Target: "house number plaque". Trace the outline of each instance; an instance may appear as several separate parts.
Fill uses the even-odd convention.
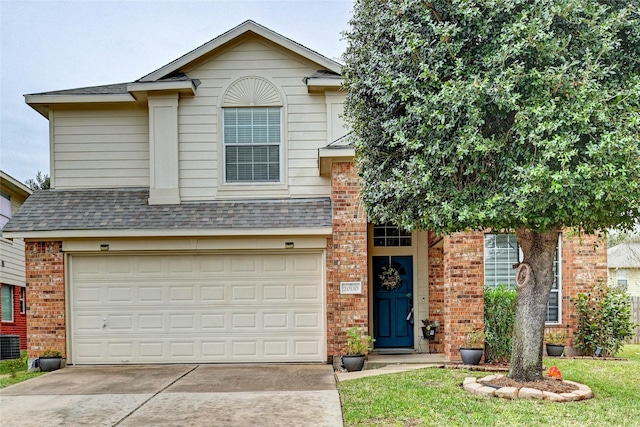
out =
[[[362,282],[340,282],[340,294],[362,294]]]

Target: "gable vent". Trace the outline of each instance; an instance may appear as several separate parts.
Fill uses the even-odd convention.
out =
[[[258,77],[247,77],[236,81],[229,87],[225,95],[223,105],[228,107],[269,106],[281,106],[282,102],[277,90],[270,82]]]

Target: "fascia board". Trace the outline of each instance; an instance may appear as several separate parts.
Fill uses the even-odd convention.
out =
[[[280,228],[258,229],[154,229],[90,230],[67,230],[45,231],[11,232],[4,232],[2,237],[10,240],[20,238],[27,240],[56,240],[70,238],[104,238],[149,237],[209,237],[232,236],[278,236],[288,235],[311,236],[330,236],[332,233],[332,227],[319,227],[317,228]]]
[[[135,98],[129,94],[98,94],[92,95],[82,94],[80,95],[25,95],[25,102],[34,108],[38,105],[65,104],[84,103],[115,103],[136,102]]]
[[[306,83],[307,87],[312,88],[329,88],[333,89],[337,88],[341,88],[343,84],[343,78],[324,78],[320,77],[318,78],[310,77],[306,79]]]
[[[141,78],[137,81],[144,82],[155,81],[166,76],[205,55],[213,51],[240,36],[248,32],[252,32],[301,56],[324,67],[328,70],[341,74],[342,65],[323,56],[272,31],[252,21],[248,21],[242,24],[210,41],[159,69]]]
[[[355,155],[355,149],[351,147],[347,147],[343,148],[319,148],[319,158],[353,158]]]
[[[185,94],[195,95],[196,91],[195,85],[190,81],[168,81],[166,82],[160,81],[155,82],[133,83],[127,85],[127,91],[131,92],[171,91],[176,91]]]
[[[9,175],[2,171],[0,171],[0,175],[2,186],[13,192],[20,195],[26,199],[30,195],[32,194],[32,190],[27,186],[21,182]]]

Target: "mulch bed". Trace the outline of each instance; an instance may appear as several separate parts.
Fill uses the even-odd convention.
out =
[[[524,387],[556,393],[569,393],[579,389],[575,385],[563,382],[564,381],[549,378],[545,378],[541,380],[530,382],[518,382],[506,377],[503,377],[495,379],[488,382],[483,382],[483,384],[498,388],[501,387],[514,387],[519,389]]]

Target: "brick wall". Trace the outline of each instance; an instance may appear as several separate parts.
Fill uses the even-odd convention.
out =
[[[18,286],[13,286],[13,322],[0,322],[0,334],[5,335],[16,335],[20,336],[20,350],[27,350],[27,327],[26,329],[27,318],[26,313],[20,313],[20,294],[22,287]],[[2,310],[0,306],[0,317],[2,312]]]
[[[27,329],[28,337],[28,358],[37,358],[46,349],[58,350],[66,356],[65,295],[64,270],[64,260],[61,242],[26,242],[25,252],[26,264],[27,297],[28,305],[27,309],[28,317]]]
[[[484,234],[480,232],[471,232],[469,233],[455,233],[444,237],[443,249],[444,287],[444,353],[446,358],[450,360],[460,360],[459,350],[470,329],[484,329]]]
[[[574,345],[573,338],[577,329],[577,319],[574,306],[575,296],[579,293],[587,293],[598,281],[607,282],[607,254],[606,241],[600,239],[594,235],[569,236],[564,232],[562,242],[562,324],[557,326],[548,326],[545,330],[557,332],[562,329],[567,335],[566,345]]]
[[[353,326],[359,326],[369,334],[368,327],[368,271],[367,248],[367,224],[366,215],[359,199],[360,188],[358,176],[353,162],[337,162],[332,164],[332,185],[333,237],[328,241],[327,262],[327,310],[328,348],[329,358],[341,355],[346,339],[346,330]],[[350,281],[363,282],[363,295],[341,295],[339,291],[340,282]]]
[[[428,288],[429,302],[428,317],[429,321],[440,321],[441,327],[436,332],[435,340],[431,344],[432,351],[439,353],[444,353],[444,266],[443,247],[430,247],[439,239],[434,235],[430,234],[429,239],[428,260],[429,271]]]

